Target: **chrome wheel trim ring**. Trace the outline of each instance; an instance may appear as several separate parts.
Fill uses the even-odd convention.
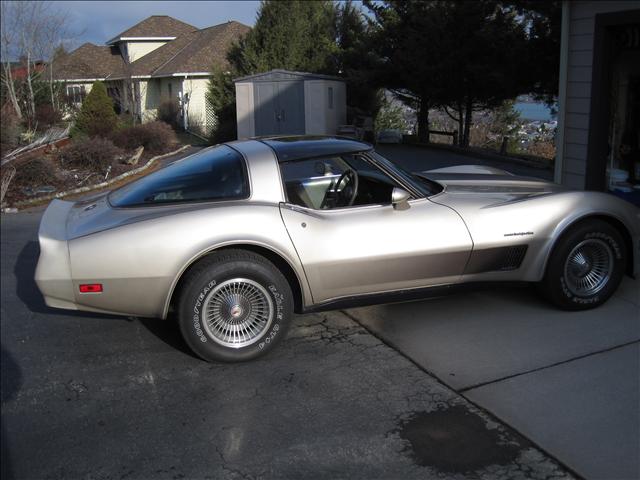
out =
[[[263,286],[252,280],[244,278],[234,278],[216,285],[204,300],[201,317],[204,330],[211,339],[220,345],[231,348],[242,348],[253,344],[261,339],[265,335],[272,323],[274,315],[273,302],[269,293]]]
[[[588,239],[581,242],[573,248],[567,257],[564,267],[564,276],[567,287],[572,294],[579,297],[589,297],[597,293],[604,288],[610,279],[614,264],[614,255],[610,246],[602,240],[598,239]]]

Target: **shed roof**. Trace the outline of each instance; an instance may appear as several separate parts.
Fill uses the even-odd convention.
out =
[[[301,80],[322,79],[337,81],[344,81],[344,79],[340,77],[328,75],[305,72],[290,71],[282,69],[274,69],[274,70],[241,77],[234,79],[234,82],[263,81]]]

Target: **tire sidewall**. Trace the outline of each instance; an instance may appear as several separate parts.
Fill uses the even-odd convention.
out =
[[[179,322],[183,336],[193,351],[205,360],[216,361],[236,362],[250,360],[264,354],[273,348],[287,332],[293,308],[293,301],[291,292],[287,282],[278,270],[265,264],[241,260],[218,263],[214,263],[194,276],[184,290],[180,306]],[[203,323],[202,312],[206,298],[216,286],[234,278],[247,278],[260,284],[269,294],[273,307],[273,318],[268,330],[255,342],[250,345],[239,348],[227,347],[216,342],[208,333]]]
[[[571,231],[561,239],[561,243],[551,256],[547,280],[552,300],[564,308],[575,310],[591,308],[601,305],[615,292],[624,274],[626,253],[624,242],[620,234],[611,226],[603,222],[589,222]],[[584,240],[599,240],[608,245],[613,255],[613,270],[608,281],[601,290],[590,296],[583,297],[573,294],[567,285],[567,280],[565,276],[565,265],[567,258],[574,247]]]

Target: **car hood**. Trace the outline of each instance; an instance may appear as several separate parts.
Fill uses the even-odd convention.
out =
[[[442,196],[463,197],[467,200],[482,206],[487,206],[521,200],[542,195],[548,195],[567,191],[567,188],[557,184],[537,178],[513,175],[505,171],[489,167],[479,166],[460,166],[417,173],[417,175],[440,184],[443,188]]]

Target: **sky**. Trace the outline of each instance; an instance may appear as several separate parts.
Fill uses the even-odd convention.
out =
[[[70,30],[73,32],[72,37],[67,43],[67,48],[74,48],[85,42],[89,42],[100,45],[147,17],[153,15],[168,15],[199,28],[207,27],[225,22],[229,20],[235,20],[250,26],[254,25],[260,1],[185,1],[176,0],[172,1],[52,1],[52,7],[62,12],[68,17]]]

